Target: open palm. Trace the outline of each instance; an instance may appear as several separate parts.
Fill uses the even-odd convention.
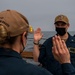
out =
[[[37,30],[35,30],[34,35],[34,39],[35,41],[39,41],[43,36],[43,35],[40,28],[37,28]]]

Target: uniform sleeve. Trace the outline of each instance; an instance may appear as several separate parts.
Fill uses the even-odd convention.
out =
[[[40,54],[38,60],[39,62],[43,64],[44,60],[45,62],[45,58],[46,56],[45,55],[46,51],[45,53],[46,49],[44,45],[42,45],[40,49]]]
[[[75,69],[72,64],[68,63],[63,64],[61,65],[62,67],[63,75],[75,75]]]
[[[40,52],[38,60],[43,66],[46,65],[47,67],[47,63],[50,61],[48,61],[50,57],[52,54],[52,38],[47,39],[45,42],[44,42],[40,48]],[[49,54],[49,58],[47,58],[48,52]]]

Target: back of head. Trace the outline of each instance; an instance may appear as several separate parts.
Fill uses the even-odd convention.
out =
[[[61,15],[56,16],[54,23],[61,22],[65,22],[63,23],[69,24],[69,20],[67,16],[61,14]]]
[[[27,18],[18,12],[14,10],[8,10],[0,12],[0,45],[6,41],[6,39],[11,38],[9,37],[14,37],[19,35],[26,31],[28,31],[29,26],[29,22],[28,22]]]

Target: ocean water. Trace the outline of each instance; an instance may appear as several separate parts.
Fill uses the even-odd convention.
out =
[[[25,48],[25,51],[32,51],[33,49],[33,34],[30,34],[28,35],[27,44]],[[54,31],[42,31],[43,35],[43,37],[40,41],[41,44],[48,38],[55,35],[57,33]],[[68,31],[73,37],[75,35],[75,31]]]

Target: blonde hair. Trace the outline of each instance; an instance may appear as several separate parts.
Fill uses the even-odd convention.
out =
[[[18,36],[20,36],[20,35],[12,37],[11,38],[7,31],[5,27],[1,24],[0,25],[0,47],[3,47],[4,44],[9,44],[10,45],[14,44]]]
[[[7,31],[4,26],[3,27],[0,23],[0,45],[4,43],[7,37]]]

